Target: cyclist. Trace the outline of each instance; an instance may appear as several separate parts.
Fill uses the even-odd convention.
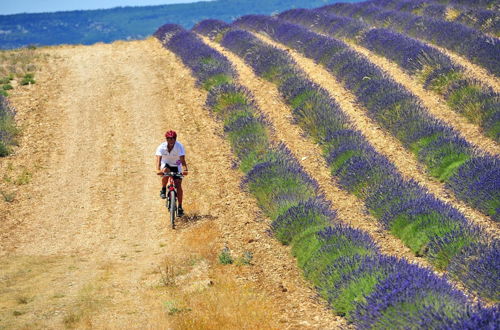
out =
[[[178,172],[187,175],[188,171],[185,159],[185,151],[183,145],[179,142],[177,142],[177,135],[175,131],[170,130],[165,133],[166,142],[159,145],[156,151],[156,171],[158,175],[162,175],[166,172]],[[183,196],[182,183],[182,179],[174,178],[177,189],[178,207],[178,215],[182,216],[184,213],[182,206]],[[162,176],[162,188],[159,196],[164,200],[166,197],[166,185],[169,177]]]

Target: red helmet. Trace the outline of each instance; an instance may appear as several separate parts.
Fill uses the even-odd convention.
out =
[[[170,130],[165,133],[165,137],[168,138],[170,137],[176,139],[177,137],[177,135],[175,131],[171,130]]]

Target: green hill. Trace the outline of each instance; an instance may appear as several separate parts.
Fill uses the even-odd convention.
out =
[[[212,18],[229,21],[239,16],[252,13],[259,14],[270,14],[292,8],[309,8],[321,6],[341,1],[335,0],[217,0],[217,1],[155,6],[133,7],[121,7],[103,10],[93,10],[32,14],[0,15],[0,49],[9,49],[32,45],[83,44],[92,44],[98,42],[111,42],[117,40],[141,39],[152,34],[158,27],[168,22],[179,24],[188,29],[200,20]]]

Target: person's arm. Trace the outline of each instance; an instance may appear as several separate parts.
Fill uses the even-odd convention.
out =
[[[184,156],[180,156],[180,158],[182,166],[183,171],[183,175],[187,175],[188,171],[187,165],[185,160],[185,156],[183,155]]]
[[[158,175],[163,175],[163,172],[161,170],[161,160],[162,156],[158,156],[157,154],[156,159],[156,171]]]

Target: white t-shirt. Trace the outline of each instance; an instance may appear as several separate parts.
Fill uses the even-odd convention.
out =
[[[161,156],[161,168],[163,169],[167,164],[173,167],[178,166],[178,170],[182,172],[182,165],[180,160],[180,156],[185,156],[185,150],[182,144],[176,141],[172,150],[168,153],[168,143],[164,142],[157,147],[156,154],[157,156]]]

